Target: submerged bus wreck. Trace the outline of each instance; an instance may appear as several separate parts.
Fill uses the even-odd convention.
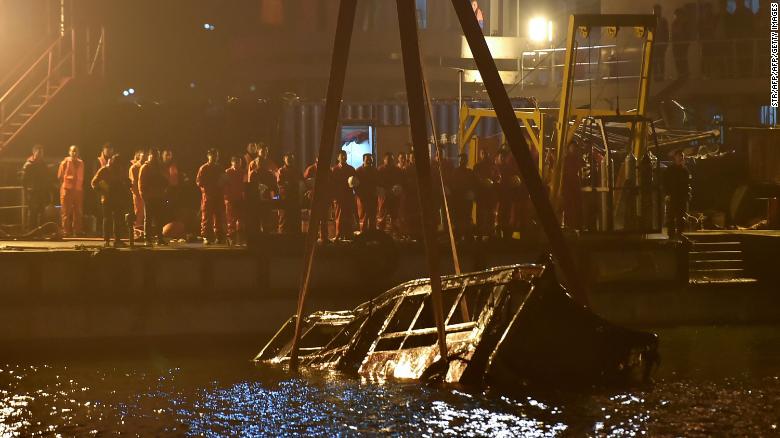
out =
[[[338,370],[358,375],[371,381],[398,380],[433,380],[451,383],[513,387],[525,384],[566,385],[634,382],[646,380],[658,358],[656,335],[619,327],[604,320],[573,300],[557,280],[551,262],[540,264],[512,265],[442,278],[447,352],[444,361],[437,340],[437,331],[432,313],[430,280],[422,279],[406,282],[357,307],[351,311],[318,311],[305,318],[300,346],[300,364],[314,368]],[[255,357],[254,361],[277,364],[289,362],[295,322],[292,316]]]

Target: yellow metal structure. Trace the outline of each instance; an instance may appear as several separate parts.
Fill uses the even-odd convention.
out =
[[[614,116],[635,116],[635,120],[628,122],[631,126],[632,138],[632,153],[639,158],[644,152],[647,134],[647,125],[645,118],[650,79],[652,53],[657,17],[653,15],[619,15],[571,15],[569,19],[559,114],[556,124],[556,158],[552,181],[552,192],[557,197],[560,193],[566,150],[573,139],[576,131],[584,119]],[[643,39],[637,99],[634,111],[623,113],[618,109],[604,109],[594,108],[592,104],[587,109],[572,109],[572,98],[576,60],[576,46],[577,32],[587,38],[594,27],[606,28],[608,37],[615,38],[622,28],[633,28],[636,37]]]
[[[545,115],[550,116],[557,110],[558,114],[555,126],[555,162],[552,174],[549,179],[552,183],[552,192],[558,197],[562,178],[563,168],[567,146],[571,143],[578,128],[586,118],[595,118],[621,116],[630,126],[632,134],[632,153],[638,157],[643,154],[647,135],[647,125],[645,117],[650,81],[652,52],[657,18],[653,15],[578,15],[570,15],[569,19],[560,104],[559,108],[523,108],[514,110],[516,117],[520,121],[538,154],[540,175],[544,174]],[[622,112],[618,109],[590,107],[585,109],[572,108],[572,97],[577,49],[576,45],[577,33],[587,38],[593,27],[606,27],[608,38],[616,38],[621,29],[632,28],[636,37],[643,40],[637,99],[636,104],[630,112]],[[496,118],[496,112],[490,108],[472,108],[464,104],[460,110],[459,131],[459,150],[463,153],[469,153],[471,165],[476,158],[473,136],[480,121],[484,118]]]
[[[470,148],[475,130],[479,123],[484,118],[496,118],[496,112],[491,108],[472,108],[464,103],[460,112],[458,143],[460,153],[468,153],[470,161],[474,161],[476,157],[475,151]],[[539,159],[539,170],[541,175],[543,171],[545,115],[544,109],[534,108],[522,108],[520,109],[515,109],[515,115],[525,129],[531,143],[537,151]]]

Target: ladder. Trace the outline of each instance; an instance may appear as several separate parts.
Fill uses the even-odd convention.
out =
[[[713,234],[686,233],[686,237],[690,240],[692,244],[689,254],[689,280],[691,284],[740,283],[755,283],[756,279],[751,278],[746,275],[744,267],[744,259],[741,241],[726,234],[712,233]]]
[[[0,83],[0,152],[16,139],[20,134],[52,101],[76,76],[77,66],[77,55],[76,32],[72,29],[59,34],[23,72],[19,73],[24,67],[23,65],[11,72],[12,76]],[[93,50],[89,43],[90,31],[86,32],[87,65],[86,73],[92,74],[99,58],[104,60],[105,40],[105,32],[101,28],[97,43]]]

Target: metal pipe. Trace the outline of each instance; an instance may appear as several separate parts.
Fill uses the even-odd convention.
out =
[[[320,220],[324,215],[327,205],[327,196],[325,192],[329,170],[329,166],[336,143],[336,134],[344,85],[350,45],[353,32],[355,14],[357,0],[341,0],[339,9],[331,63],[330,77],[328,86],[325,111],[318,155],[318,167],[315,179],[312,206],[310,213],[309,226],[305,242],[304,264],[297,306],[297,314],[292,349],[290,355],[290,370],[297,369],[304,306],[310,283],[311,271]]]
[[[465,72],[464,69],[458,69],[458,120],[461,121],[461,114],[463,103],[463,84]]]

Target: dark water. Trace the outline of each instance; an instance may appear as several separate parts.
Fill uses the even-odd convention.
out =
[[[780,327],[752,327],[661,329],[663,361],[653,384],[632,388],[605,388],[574,392],[558,391],[503,393],[493,389],[484,390],[399,383],[374,384],[331,373],[306,373],[294,378],[279,369],[255,366],[247,361],[255,342],[224,343],[195,346],[171,346],[123,352],[84,356],[79,353],[44,355],[16,351],[0,355],[0,436],[109,435],[120,433],[145,436],[178,435],[209,436],[349,435],[566,436],[596,435],[601,436],[780,436]]]

